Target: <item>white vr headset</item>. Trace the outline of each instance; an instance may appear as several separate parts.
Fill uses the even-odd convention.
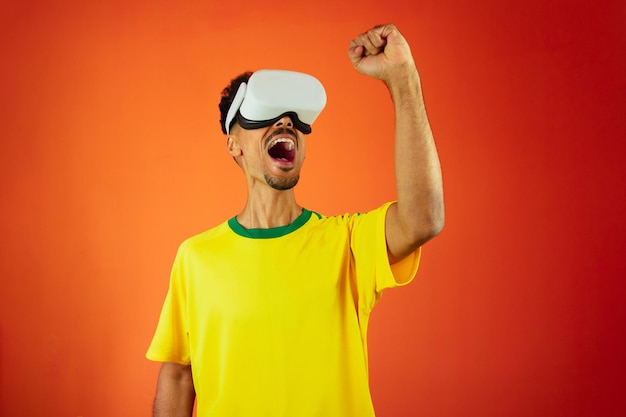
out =
[[[231,126],[236,120],[244,129],[254,129],[270,126],[286,115],[290,116],[296,129],[307,135],[311,132],[311,126],[326,105],[326,94],[321,82],[309,74],[283,70],[258,70],[252,74],[247,83],[242,83],[238,89],[226,116],[225,125],[227,134],[229,134]]]

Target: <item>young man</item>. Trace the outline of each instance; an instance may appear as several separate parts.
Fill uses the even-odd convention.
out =
[[[286,71],[265,70],[240,75],[221,94],[222,129],[227,135],[228,151],[242,169],[247,181],[248,200],[240,213],[223,224],[183,242],[174,262],[169,290],[147,358],[162,362],[154,408],[155,417],[190,416],[196,399],[198,416],[373,417],[374,412],[368,386],[366,334],[369,314],[384,289],[409,283],[417,271],[421,246],[440,232],[444,222],[443,193],[439,160],[422,99],[419,76],[407,42],[394,25],[380,25],[352,39],[347,54],[358,72],[382,80],[389,89],[395,110],[395,170],[398,200],[359,216],[324,217],[298,205],[293,193],[305,155],[305,137],[325,104],[326,94],[318,81],[308,75]]]

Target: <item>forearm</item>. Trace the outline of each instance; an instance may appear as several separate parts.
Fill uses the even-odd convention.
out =
[[[163,363],[158,378],[157,391],[154,402],[153,417],[192,417],[193,409],[195,398],[195,391],[191,371],[191,367],[172,363]]]
[[[397,246],[406,252],[416,248],[441,232],[444,222],[444,209],[442,176],[438,154],[424,104],[419,74],[411,62],[397,69],[395,74],[386,81],[395,108],[395,149],[394,153],[397,194],[397,222],[406,240]],[[393,248],[388,249],[399,258],[409,253],[395,253]]]
[[[383,80],[391,93],[395,111],[395,168],[398,202],[390,207],[386,219],[386,237],[389,259],[392,263],[406,256],[441,231],[444,221],[443,194],[441,172],[437,151],[426,113],[419,76],[407,41],[392,23],[375,27],[355,37],[350,43],[348,54],[354,67],[361,73]]]

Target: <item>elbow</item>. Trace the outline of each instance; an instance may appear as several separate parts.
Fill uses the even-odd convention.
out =
[[[438,236],[442,231],[445,225],[445,216],[443,208],[442,206],[441,208],[430,212],[425,216],[421,216],[417,219],[416,226],[412,234],[412,239],[415,247],[421,246],[432,239]]]
[[[442,215],[441,217],[431,222],[430,225],[428,232],[429,232],[430,239],[431,239],[439,235],[442,231],[445,225],[445,219]]]
[[[426,223],[422,232],[422,235],[420,239],[422,242],[422,244],[436,237],[441,233],[443,229],[445,224],[445,220],[444,216],[439,216],[430,220]]]
[[[445,225],[445,208],[442,194],[435,202],[427,212],[426,211],[427,215],[425,221],[427,228],[428,233],[431,239],[439,235],[442,231]]]
[[[441,233],[445,225],[445,210],[442,202],[441,204],[434,213],[431,217],[430,222],[430,227],[433,238]]]

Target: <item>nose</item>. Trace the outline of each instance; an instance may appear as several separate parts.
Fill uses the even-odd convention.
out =
[[[293,127],[293,122],[290,116],[289,115],[285,115],[282,117],[277,121],[274,124],[275,127]]]

